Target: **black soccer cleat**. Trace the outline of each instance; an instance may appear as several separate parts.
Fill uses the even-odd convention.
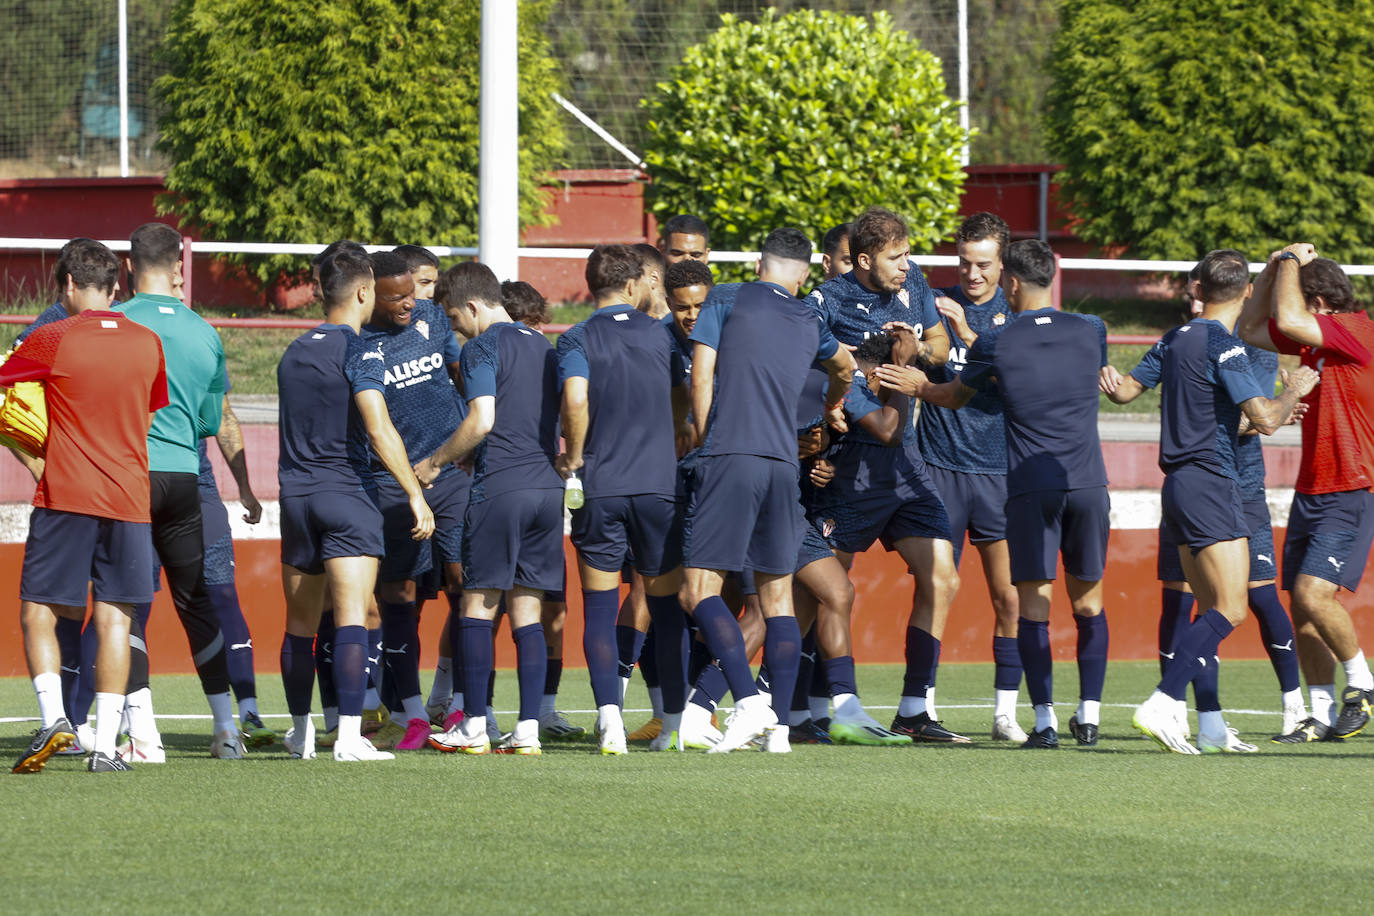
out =
[[[117,756],[108,755],[98,751],[93,751],[87,759],[87,771],[94,773],[117,772],[130,772],[133,768],[126,762]]]
[[[1341,741],[1335,734],[1332,728],[1314,717],[1308,717],[1298,724],[1294,731],[1286,734],[1272,736],[1271,742],[1277,744],[1301,744],[1317,742],[1326,742]]]
[[[833,743],[827,731],[823,731],[818,728],[814,720],[807,719],[803,724],[789,726],[789,740],[791,744],[816,744],[829,745]]]
[[[932,719],[928,713],[923,712],[914,716],[895,715],[890,731],[909,736],[916,742],[963,744],[971,743],[970,739],[965,736],[957,734],[946,728],[937,720]]]
[[[1077,720],[1076,716],[1072,716],[1069,721],[1069,730],[1079,746],[1093,747],[1097,745],[1099,734],[1099,726],[1095,724],[1081,723]]]
[[[1021,749],[1058,749],[1060,745],[1056,729],[1048,726],[1041,730],[1033,730],[1029,735],[1026,741],[1021,745]]]
[[[1346,687],[1342,693],[1342,707],[1332,727],[1332,732],[1335,737],[1341,739],[1349,738],[1359,734],[1367,726],[1374,711],[1374,690],[1362,690],[1358,688]]]
[[[12,773],[35,773],[41,771],[49,758],[54,754],[72,745],[76,739],[75,731],[66,717],[61,717],[50,727],[37,729],[29,746],[12,767]]]

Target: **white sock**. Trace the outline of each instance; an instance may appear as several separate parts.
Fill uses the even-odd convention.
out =
[[[437,661],[431,689],[426,705],[436,706],[442,703],[446,703],[453,691],[452,666],[452,658],[440,656]]]
[[[542,719],[553,715],[556,711],[557,694],[544,694],[541,698],[539,709],[539,717]]]
[[[338,727],[339,715],[337,706],[323,707],[322,714],[324,729],[327,732],[335,731]]]
[[[338,726],[337,745],[357,744],[361,739],[361,715],[339,715],[338,720]]]
[[[922,697],[902,696],[899,702],[898,715],[905,717],[911,717],[926,712],[926,697]]]
[[[405,698],[402,702],[404,713],[406,720],[403,724],[408,726],[410,720],[418,719],[422,721],[428,722],[428,716],[425,710],[425,702],[419,694],[416,694],[411,697]]]
[[[1100,701],[1086,700],[1081,700],[1076,715],[1080,724],[1087,724],[1098,725],[1100,722]]]
[[[657,687],[650,687],[648,690],[653,718],[657,718],[661,720],[663,715],[663,701],[661,688]]]
[[[830,704],[828,699],[824,697],[809,697],[810,716],[814,720],[826,719],[830,714]]]
[[[122,705],[124,715],[127,719],[129,735],[142,741],[154,740],[159,737],[154,712],[150,688],[145,687],[137,690],[127,696],[127,705]]]
[[[788,724],[793,727],[802,725],[809,720],[809,710],[790,710]]]
[[[1033,707],[1035,715],[1034,731],[1042,731],[1047,728],[1058,730],[1058,724],[1057,717],[1052,704],[1038,704]]]
[[[467,737],[472,738],[486,735],[486,717],[481,715],[467,718],[458,726],[462,734]]]
[[[624,725],[619,704],[606,704],[598,707],[597,725],[601,730],[617,727],[623,732]]]
[[[683,712],[675,713],[665,713],[662,720],[662,725],[661,734],[666,735],[670,735],[674,732],[680,732],[683,716]]]
[[[935,688],[933,685],[927,688],[926,701],[926,712],[932,720],[938,721],[938,717],[936,713],[935,700]]]
[[[845,693],[834,696],[834,713],[836,719],[853,719],[863,717],[865,712],[859,699],[856,694]]]
[[[627,677],[619,677],[621,688],[620,695],[622,708],[623,707],[625,698],[631,678]]]
[[[1281,693],[1281,702],[1282,708],[1287,709],[1291,707],[1302,707],[1305,713],[1305,706],[1300,688],[1296,688],[1292,690]]]
[[[450,699],[448,707],[446,711],[446,717],[456,711],[460,711],[464,708],[463,694],[459,692],[453,694]]]
[[[42,726],[45,730],[65,715],[61,685],[61,675],[57,673],[43,673],[34,677],[32,681],[38,702]]]
[[[307,729],[307,724],[309,720],[309,713],[302,715],[292,715],[293,728],[297,736],[303,736]]]
[[[226,691],[218,694],[206,694],[206,698],[211,709],[213,722],[213,730],[217,733],[224,731],[236,731],[233,715],[233,701],[230,693]]]
[[[382,705],[380,700],[379,693],[376,687],[368,687],[365,693],[364,706],[364,710],[373,710],[378,708]]]
[[[125,698],[122,694],[96,692],[95,697],[96,723],[95,750],[113,757],[116,752],[116,741],[122,709],[125,703]]]
[[[1312,717],[1329,726],[1333,723],[1335,700],[1335,684],[1329,684],[1315,685],[1309,684],[1309,699]]]
[[[1356,655],[1349,660],[1342,663],[1344,668],[1348,687],[1364,690],[1374,689],[1374,675],[1371,671],[1362,651],[1357,651]]]
[[[255,696],[240,700],[238,705],[240,722],[241,724],[246,716],[258,716],[259,712]]]
[[[1199,734],[1204,734],[1210,737],[1220,738],[1226,735],[1227,727],[1222,711],[1199,711],[1198,715],[1199,729]]]
[[[1019,689],[1010,690],[999,689],[995,691],[995,698],[994,717],[1006,716],[1014,720],[1016,715],[1016,710],[1019,697]]]

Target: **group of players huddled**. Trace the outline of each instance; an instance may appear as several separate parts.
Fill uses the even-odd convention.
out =
[[[1078,633],[1079,701],[1068,728],[1078,746],[1097,744],[1109,637],[1102,592],[1109,530],[1107,479],[1097,429],[1099,391],[1124,404],[1146,388],[1162,389],[1161,684],[1135,712],[1134,725],[1173,752],[1254,752],[1221,717],[1217,646],[1251,607],[1257,615],[1283,694],[1280,744],[1345,739],[1369,721],[1374,681],[1337,592],[1357,587],[1374,535],[1374,331],[1339,267],[1301,243],[1275,253],[1252,287],[1245,257],[1232,249],[1207,253],[1187,281],[1193,319],[1165,335],[1126,377],[1109,365],[1103,321],[1053,308],[1054,253],[1040,240],[1015,241],[997,215],[973,214],[958,229],[959,285],[934,292],[910,259],[908,226],[893,212],[874,206],[822,240],[824,281],[804,298],[813,244],[799,229],[779,228],[763,239],[755,283],[714,284],[707,225],[687,215],[666,222],[660,245],[598,245],[585,265],[594,314],[548,343],[546,301],[529,283],[503,282],[478,261],[448,268],[417,245],[371,254],[352,241],[334,242],[313,263],[326,321],[289,344],[278,367],[282,579],[287,610],[280,665],[292,725],[281,740],[292,757],[310,759],[325,745],[338,761],[392,760],[395,751],[540,754],[542,742],[584,735],[556,709],[563,655],[565,506],[569,511],[584,607],[583,648],[596,706],[596,745],[608,756],[644,740],[650,750],[789,751],[792,742],[874,745],[969,742],[935,715],[935,677],[965,534],[980,553],[995,618],[992,738],[1039,750],[1059,747],[1047,620],[1060,559]],[[21,583],[23,634],[42,724],[13,771],[37,772],[54,753],[84,754],[95,773],[166,760],[151,704],[144,630],[160,561],[214,718],[212,756],[234,758],[277,739],[257,714],[250,638],[234,591],[232,542],[203,441],[216,436],[252,524],[262,516],[249,482],[218,335],[179,300],[180,240],[170,227],[148,223],[131,237],[131,300],[112,306],[120,264],[99,242],[73,239],[57,262],[60,296],[0,369],[0,385],[42,380],[51,421],[45,458],[20,455],[38,482]],[[852,558],[878,541],[902,557],[914,580],[902,696],[890,727],[875,721],[860,703],[850,636]],[[1279,601],[1259,435],[1301,420],[1304,450],[1281,569],[1294,619]],[[492,713],[494,636],[503,615],[516,646],[519,713],[505,734]],[[419,609],[442,592],[449,606],[432,687],[424,697],[419,674]],[[637,663],[650,690],[652,719],[629,733],[621,702]],[[1036,719],[1028,734],[1015,719],[1023,674]],[[1302,358],[1276,397],[1277,351]],[[1198,707],[1197,745],[1191,744],[1185,696],[1192,683]],[[735,710],[720,729],[713,713],[728,690]],[[318,682],[325,727],[318,735],[310,706]],[[1336,711],[1335,660],[1348,681]],[[1310,716],[1300,690],[1299,666],[1309,684]],[[83,631],[88,583],[95,610]]]

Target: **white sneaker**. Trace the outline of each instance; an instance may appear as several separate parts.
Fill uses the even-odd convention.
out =
[[[782,754],[791,753],[789,726],[777,725],[765,731],[761,748],[765,753]]]
[[[1174,715],[1180,732],[1185,739],[1191,738],[1191,732],[1189,720],[1189,712],[1186,700],[1174,701]]]
[[[215,734],[210,751],[211,757],[219,759],[241,759],[245,756],[246,752],[237,728],[221,731]]]
[[[336,741],[333,750],[334,760],[338,762],[364,762],[390,760],[394,759],[393,753],[376,749],[367,738],[360,737],[354,741]]]
[[[118,757],[128,763],[146,763],[161,764],[166,762],[165,751],[159,736],[153,739],[143,740],[130,737],[127,742],[119,746],[116,753]]]
[[[1160,745],[1163,750],[1186,755],[1197,755],[1202,752],[1189,743],[1186,736],[1179,727],[1175,714],[1174,701],[1166,698],[1158,702],[1153,696],[1138,707],[1133,716],[1133,724],[1137,729]]]
[[[1283,709],[1282,728],[1279,734],[1287,735],[1297,731],[1302,722],[1307,718],[1306,705],[1299,701],[1295,704],[1286,704]],[[80,728],[78,727],[78,740],[81,741]]]
[[[451,753],[457,752],[473,755],[482,755],[490,752],[492,745],[483,717],[475,717],[471,719],[465,719],[452,726],[445,732],[431,735],[428,739],[429,746],[442,752]]]
[[[555,710],[539,718],[541,739],[550,740],[572,740],[583,737],[586,730],[569,722],[562,712]]]
[[[749,697],[737,704],[733,715],[720,742],[709,749],[707,753],[726,753],[743,748],[755,738],[776,727],[778,722],[772,708],[757,697]]]
[[[711,724],[711,713],[698,705],[689,702],[684,709],[679,735],[681,747],[708,751],[723,739],[722,733]]]
[[[539,738],[539,723],[537,719],[519,721],[513,731],[502,740],[498,746],[493,749],[494,753],[528,756],[542,755],[542,748]]]
[[[1020,744],[1028,740],[1028,735],[1012,716],[1003,714],[995,716],[991,734],[992,740],[1014,742]]]
[[[1204,754],[1227,753],[1256,753],[1259,747],[1239,740],[1237,729],[1228,726],[1224,736],[1211,736],[1205,733],[1200,733],[1198,737],[1198,749]]]
[[[307,717],[303,734],[298,735],[294,726],[289,729],[285,735],[283,741],[286,749],[293,759],[316,759],[315,727],[311,718]]]
[[[617,756],[626,754],[628,750],[624,725],[623,721],[618,714],[604,715],[598,715],[596,730],[601,756]]]

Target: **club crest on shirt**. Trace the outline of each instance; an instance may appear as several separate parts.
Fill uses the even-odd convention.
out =
[[[999,312],[992,317],[991,322],[993,326],[1001,326],[1005,324],[1006,318],[1005,313]]]
[[[821,532],[822,536],[828,538],[832,535],[835,528],[835,521],[832,517],[827,519],[823,520],[821,527]]]
[[[909,291],[905,288],[903,288],[898,291],[897,296],[898,301],[906,308],[910,308],[910,300]]]
[[[422,319],[417,319],[414,323],[417,330],[425,339],[429,340],[429,326],[426,320]]]

